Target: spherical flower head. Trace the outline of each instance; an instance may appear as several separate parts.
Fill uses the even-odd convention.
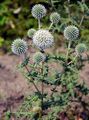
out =
[[[32,39],[34,34],[35,34],[36,30],[34,29],[29,29],[27,33],[27,36]]]
[[[37,19],[39,19],[43,18],[46,14],[46,9],[43,5],[39,4],[35,4],[37,5],[33,6],[32,11],[32,16]]]
[[[86,51],[87,49],[85,44],[81,43],[77,45],[75,49],[78,54],[80,54]]]
[[[42,50],[43,50],[52,46],[54,42],[54,39],[51,33],[47,30],[40,29],[42,30],[38,30],[34,35],[33,38],[33,42],[36,46],[38,48]]]
[[[26,53],[27,49],[28,49],[27,45],[25,41],[19,38],[15,40],[14,40],[12,44],[12,52],[17,55],[20,55]]]
[[[34,63],[38,64],[45,61],[46,57],[43,53],[39,52],[37,52],[33,55],[33,59]]]
[[[56,12],[55,12],[51,14],[50,17],[50,21],[54,24],[58,24],[58,23],[60,20],[60,15]]]
[[[68,40],[73,40],[71,41],[76,40],[77,40],[77,39],[79,35],[79,29],[75,26],[71,25],[67,27],[66,27],[64,31],[64,37]]]

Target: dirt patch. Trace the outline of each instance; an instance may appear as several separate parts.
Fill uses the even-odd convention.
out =
[[[85,65],[81,71],[80,72],[80,80],[84,80],[84,82],[85,82],[87,87],[89,87],[89,63],[85,63]]]
[[[22,76],[18,71],[16,67],[16,64],[20,63],[19,62],[17,57],[13,56],[6,55],[4,56],[0,56],[0,66],[1,64],[0,71],[0,97],[5,99],[6,98],[12,96],[16,96],[16,94],[23,94],[27,91],[28,87],[27,83],[26,82]]]

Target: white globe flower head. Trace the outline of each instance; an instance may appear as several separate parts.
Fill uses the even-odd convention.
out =
[[[79,36],[79,29],[75,26],[71,25],[67,27],[66,27],[64,31],[64,37],[68,40],[72,40],[70,41],[77,40]]]
[[[29,29],[27,33],[27,36],[32,39],[34,34],[35,34],[36,30],[32,28],[33,29]]]
[[[41,50],[43,50],[52,46],[54,42],[54,38],[51,33],[47,30],[39,29],[41,30],[39,30],[34,34],[33,38],[33,42],[36,46],[38,48]]]
[[[37,19],[39,19],[43,18],[46,14],[46,9],[43,5],[39,4],[35,4],[37,5],[33,6],[32,11],[32,16]]]
[[[75,49],[75,51],[79,54],[80,54],[86,51],[87,49],[85,44],[81,43],[77,45]]]
[[[50,21],[54,24],[58,24],[58,23],[60,20],[60,14],[59,14],[56,12],[55,12],[51,14],[50,17]]]
[[[12,44],[12,52],[17,55],[21,55],[26,53],[28,48],[27,43],[23,40],[19,38],[15,40],[14,40]]]
[[[34,63],[39,64],[40,62],[44,62],[46,60],[46,56],[42,53],[41,52],[37,52],[33,55],[33,59]]]

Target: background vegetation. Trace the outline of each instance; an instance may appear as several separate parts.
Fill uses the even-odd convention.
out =
[[[34,4],[39,3],[44,4],[45,6],[49,11],[48,15],[51,11],[56,11],[60,13],[62,17],[67,17],[66,14],[68,11],[67,7],[67,0],[24,0],[26,1],[20,0],[1,0],[0,3],[0,50],[4,50],[2,51],[6,52],[10,51],[10,46],[13,39],[18,37],[18,36],[22,37],[26,36],[26,33],[29,28],[35,28],[37,27],[37,23],[33,18],[31,15],[31,9]],[[81,17],[81,14],[83,14],[83,11],[80,10],[77,3],[79,1],[75,0],[72,0],[70,6],[71,12],[73,12],[73,16],[77,13],[78,15],[78,12],[81,13],[79,17]],[[86,28],[82,32],[82,38],[84,41],[87,37],[87,41],[86,41],[89,45],[89,40],[88,36],[89,30],[88,32],[89,26],[89,20],[85,19],[87,20],[83,23]],[[66,23],[71,22],[70,20],[66,19],[62,19],[62,22]],[[45,23],[49,22],[49,20],[47,16],[43,21],[47,21]],[[57,29],[59,33],[60,32],[59,25]],[[88,1],[86,0],[87,5],[89,5]],[[77,17],[73,19],[79,19],[77,15]],[[63,27],[63,23],[61,27],[62,29]],[[88,14],[89,16],[89,13],[87,13]],[[86,34],[86,38],[85,36]],[[65,12],[66,10],[66,13]]]

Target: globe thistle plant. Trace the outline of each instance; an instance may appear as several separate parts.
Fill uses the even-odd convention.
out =
[[[46,57],[43,53],[39,52],[37,52],[33,55],[33,59],[34,63],[39,64],[40,62],[44,62],[46,58]]]
[[[18,113],[18,117],[30,119],[44,119],[49,118],[50,120],[53,119],[57,119],[58,117],[57,113],[60,115],[61,111],[64,114],[69,106],[66,106],[70,104],[70,98],[73,102],[81,97],[86,95],[89,94],[89,89],[86,89],[86,86],[84,86],[78,82],[79,78],[79,72],[84,65],[86,63],[84,62],[89,60],[89,55],[85,52],[86,56],[82,57],[82,53],[87,50],[85,44],[81,43],[76,46],[75,45],[74,43],[72,46],[72,41],[73,43],[78,39],[79,35],[79,30],[76,26],[72,25],[67,26],[64,30],[64,36],[67,41],[67,46],[65,51],[63,46],[62,45],[63,50],[62,52],[60,48],[55,47],[54,52],[53,50],[47,51],[47,57],[45,53],[46,51],[45,49],[52,47],[54,44],[54,39],[53,35],[57,38],[61,37],[61,33],[58,37],[58,34],[53,32],[61,32],[66,24],[71,24],[69,23],[71,22],[67,23],[63,20],[60,26],[60,28],[59,29],[57,24],[60,20],[60,16],[61,15],[56,12],[55,12],[50,15],[50,19],[51,23],[47,29],[43,29],[42,27],[41,20],[46,14],[46,10],[44,6],[40,4],[38,4],[32,7],[32,16],[38,20],[38,28],[37,32],[34,28],[28,30],[27,35],[28,37],[32,39],[32,42],[30,42],[30,48],[28,52],[31,52],[30,56],[29,53],[25,54],[27,51],[28,47],[25,41],[21,39],[20,38],[13,41],[12,46],[12,52],[16,54],[17,55],[23,55],[20,57],[24,58],[18,67],[18,68],[26,79],[29,80],[26,82],[30,83],[32,83],[28,85],[33,85],[36,91],[35,94],[30,95],[27,99],[26,97],[26,102],[23,104]],[[34,46],[35,46],[40,50],[34,54],[33,55],[34,50]],[[43,112],[48,111],[48,114],[44,116]],[[69,17],[71,17],[71,15],[69,10]],[[59,118],[63,118],[64,117],[59,116]],[[57,87],[61,88],[62,89],[57,89]],[[60,52],[56,54],[57,51],[59,51]],[[50,113],[52,113],[52,119]],[[76,41],[76,43],[79,42],[80,41]],[[77,117],[78,116],[74,116],[74,118]],[[68,18],[64,18],[65,20]],[[80,95],[77,93],[81,93]],[[79,24],[79,19],[78,22]],[[80,24],[79,27],[80,29]],[[45,91],[46,88],[46,93]],[[64,110],[65,107],[65,112]],[[49,109],[50,111],[47,110]]]
[[[38,48],[42,50],[43,50],[52,46],[54,42],[54,39],[51,33],[47,30],[46,30],[41,29],[37,31],[33,37],[33,42],[36,46]]]
[[[81,43],[77,45],[75,49],[78,54],[80,54],[86,51],[87,49],[85,44]]]
[[[25,54],[28,48],[26,42],[19,38],[15,40],[14,40],[12,44],[12,52],[17,55]]]
[[[33,6],[32,11],[32,16],[37,19],[39,19],[43,18],[46,14],[46,9],[43,5],[39,4],[35,4],[37,5]]]
[[[29,29],[27,33],[27,36],[32,39],[34,34],[35,34],[36,30],[32,28],[33,29]]]
[[[60,20],[60,15],[56,12],[55,12],[51,14],[50,17],[50,21],[54,24],[58,24],[58,23]]]
[[[79,29],[76,27],[72,25],[71,25],[67,27],[66,27],[64,31],[64,37],[68,40],[72,40],[70,41],[77,40],[78,39],[79,33]]]

